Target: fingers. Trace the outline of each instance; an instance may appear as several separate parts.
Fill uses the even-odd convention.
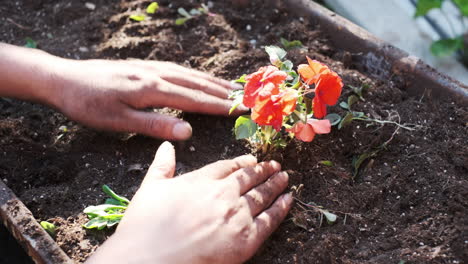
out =
[[[264,183],[254,188],[241,197],[241,202],[246,204],[250,210],[252,216],[255,217],[272,203],[284,190],[288,184],[288,174],[285,172],[280,172],[275,174]]]
[[[254,156],[250,155],[244,155],[231,160],[221,160],[210,164],[198,170],[197,170],[187,174],[193,177],[210,177],[216,179],[223,179],[230,175],[234,172],[242,168],[254,166],[257,164],[257,160]]]
[[[125,121],[126,131],[132,131],[154,137],[166,139],[171,140],[185,140],[189,138],[192,133],[192,129],[190,124],[177,118],[156,113],[152,112],[146,112],[130,109],[127,112],[127,117]]]
[[[149,169],[145,178],[145,182],[148,178],[157,179],[165,179],[172,178],[174,175],[176,163],[175,155],[175,151],[173,145],[167,141],[164,141],[160,146],[157,151],[154,159]]]
[[[252,235],[248,247],[254,250],[258,249],[263,242],[271,235],[273,231],[277,229],[277,228],[286,216],[291,206],[293,200],[291,194],[286,194],[281,196],[273,203],[271,207],[264,211],[255,218],[251,231]]]
[[[191,69],[178,65],[174,63],[166,63],[167,67],[176,72],[180,72],[193,77],[197,77],[206,80],[223,87],[229,90],[233,90],[238,89],[240,85],[238,84],[234,84],[226,80],[219,78],[217,78],[207,73],[202,72],[197,70]]]
[[[240,195],[242,195],[251,190],[251,189],[267,180],[270,176],[281,170],[281,166],[278,162],[274,161],[270,161],[266,162],[262,162],[253,167],[247,167],[237,171],[230,176],[228,179],[235,182],[235,185],[239,186]]]
[[[176,76],[171,76],[163,77],[163,79],[171,83],[181,86],[201,91],[208,94],[218,97],[222,99],[227,99],[229,95],[231,89],[227,88],[205,79],[187,75],[180,75]]]
[[[202,92],[204,91],[189,89],[181,86],[162,80],[157,91],[148,93],[145,99],[147,106],[164,106],[190,112],[194,112],[210,114],[227,115],[229,114],[229,110],[232,105],[232,100],[224,99]],[[242,113],[245,109],[240,108],[236,113],[238,114]]]

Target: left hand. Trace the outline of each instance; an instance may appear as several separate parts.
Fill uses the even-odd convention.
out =
[[[55,82],[55,91],[60,92],[59,100],[54,103],[62,112],[72,119],[96,128],[119,131],[136,132],[150,136],[172,140],[185,140],[191,136],[192,128],[188,123],[177,118],[153,112],[142,111],[142,109],[153,107],[168,107],[190,112],[224,115],[228,115],[232,101],[227,99],[229,92],[236,86],[227,81],[213,77],[205,73],[190,69],[167,62],[132,60],[120,61],[96,60],[80,61],[62,60],[63,64]],[[239,113],[246,110],[241,107],[235,112]]]

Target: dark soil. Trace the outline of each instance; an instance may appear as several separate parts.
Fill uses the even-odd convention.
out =
[[[342,101],[352,94],[352,87],[368,86],[364,99],[353,106],[355,111],[362,111],[373,118],[398,121],[402,124],[411,124],[414,130],[399,129],[391,123],[383,126],[356,121],[339,131],[336,126],[331,134],[318,136],[312,143],[292,142],[288,147],[273,154],[290,174],[291,187],[304,185],[297,198],[304,203],[313,203],[338,215],[337,221],[333,225],[320,220],[320,213],[313,209],[306,211],[296,203],[286,221],[249,263],[468,263],[468,110],[444,98],[436,100],[428,94],[411,97],[399,75],[380,81],[366,73],[358,71],[356,56],[333,48],[319,29],[300,18],[271,7],[261,1],[252,1],[245,9],[233,9],[224,1],[214,1],[211,10],[215,15],[195,17],[179,27],[174,24],[178,7],[190,8],[200,6],[196,1],[159,1],[161,9],[144,22],[129,21],[128,16],[144,9],[150,1],[123,1],[118,5],[109,0],[95,1],[96,8],[93,12],[84,6],[85,1],[55,0],[22,0],[5,2],[0,8],[0,41],[23,45],[25,36],[33,38],[41,48],[57,55],[74,58],[96,57],[114,59],[140,58],[172,61],[228,79],[236,79],[243,74],[252,72],[268,63],[268,58],[262,49],[263,45],[278,44],[280,37],[301,41],[306,48],[291,50],[287,56],[296,64],[305,62],[305,55],[325,62],[341,76],[345,84]],[[118,193],[131,197],[137,189],[161,141],[137,135],[113,134],[88,129],[68,120],[61,114],[39,105],[0,97],[0,177],[24,202],[38,219],[51,221],[59,227],[56,241],[75,261],[82,262],[109,236],[109,232],[86,231],[80,226],[87,220],[82,211],[87,205],[102,203],[104,199],[99,186],[107,183]],[[182,117],[193,124],[194,134],[189,141],[177,144],[178,174],[189,171],[219,159],[230,158],[255,151],[247,143],[234,140],[231,131],[235,119],[183,113]],[[358,174],[354,175],[353,160],[364,153],[375,153],[363,162]],[[336,106],[328,110],[343,115],[344,110]],[[319,161],[332,160],[333,166],[324,166]],[[66,126],[70,132],[61,133],[60,126]]]

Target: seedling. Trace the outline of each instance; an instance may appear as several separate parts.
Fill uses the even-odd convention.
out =
[[[45,231],[52,237],[55,237],[56,235],[56,229],[57,229],[55,225],[49,222],[45,221],[41,221],[40,224]]]
[[[26,39],[25,37],[26,45],[25,43],[24,47],[31,48],[37,48],[37,44],[32,38],[28,37]]]
[[[182,25],[189,20],[195,17],[200,16],[204,14],[209,14],[209,8],[205,4],[201,4],[201,7],[196,9],[191,9],[189,12],[185,9],[181,7],[177,9],[178,13],[183,17],[176,19],[175,24],[178,25]]]
[[[134,15],[130,15],[129,18],[135,21],[140,22],[146,20],[146,16],[142,14],[132,14]]]
[[[284,48],[284,49],[288,50],[296,48],[302,48],[303,46],[302,42],[298,40],[296,40],[288,41],[288,40],[284,38],[280,38],[280,41]]]
[[[153,3],[149,4],[146,10],[146,13],[149,14],[154,14],[159,8],[159,4],[156,2],[151,2]]]
[[[90,220],[82,226],[85,228],[90,229],[96,229],[100,230],[105,228],[109,228],[118,224],[121,220],[130,202],[128,199],[122,196],[118,195],[113,191],[107,185],[103,185],[102,188],[103,192],[107,194],[110,198],[106,199],[105,203],[100,205],[94,206],[90,206],[84,209],[83,213],[87,214]]]
[[[234,100],[230,113],[242,103],[253,110],[251,114],[242,116],[237,119],[234,128],[235,139],[247,139],[258,147],[265,154],[270,148],[283,147],[294,137],[305,142],[311,142],[317,134],[326,134],[330,132],[332,121],[336,123],[335,119],[330,120],[326,118],[326,105],[334,105],[340,96],[343,85],[340,77],[325,65],[307,57],[308,64],[300,64],[296,73],[292,62],[286,59],[287,52],[282,48],[275,46],[268,46],[264,48],[269,57],[271,65],[262,68],[251,74],[242,76],[234,82],[244,83],[244,89],[235,91],[229,97]],[[311,97],[312,93],[316,95]]]
[[[147,14],[154,14],[159,8],[159,4],[156,2],[152,2],[147,6],[146,11]],[[133,14],[129,16],[129,18],[135,21],[140,22],[146,20],[147,16],[144,14]]]

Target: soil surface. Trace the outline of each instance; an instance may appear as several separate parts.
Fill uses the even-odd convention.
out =
[[[259,1],[251,1],[248,7],[241,9],[231,8],[227,1],[213,1],[209,4],[212,14],[195,17],[180,26],[174,24],[179,6],[188,10],[201,6],[197,1],[158,1],[161,7],[155,14],[140,22],[129,20],[129,15],[143,12],[150,1],[127,1],[93,0],[94,9],[85,6],[86,1],[54,0],[20,0],[6,2],[0,6],[0,41],[24,46],[26,36],[36,41],[39,48],[60,56],[79,59],[92,58],[123,59],[131,58],[165,60],[201,70],[229,80],[254,71],[270,62],[261,46],[279,45],[279,39],[300,40],[305,47],[289,50],[288,57],[296,65],[306,62],[305,55],[326,63],[344,79],[345,87],[340,102],[353,95],[353,87],[367,87],[362,99],[352,106],[354,111],[362,111],[371,118],[398,122],[412,129],[399,128],[393,124],[382,125],[372,122],[355,121],[340,130],[335,126],[331,134],[317,136],[312,143],[293,141],[287,147],[272,154],[290,174],[291,189],[301,186],[296,203],[287,219],[249,263],[468,263],[468,132],[468,110],[447,99],[433,99],[428,93],[410,97],[400,76],[379,80],[362,71],[357,58],[360,54],[351,54],[335,49],[320,30],[305,20]],[[107,183],[119,194],[130,197],[135,193],[161,141],[138,135],[101,132],[81,126],[53,110],[36,104],[0,97],[0,178],[22,199],[38,220],[47,220],[58,225],[56,241],[67,254],[78,262],[83,262],[112,232],[86,231],[80,226],[87,221],[82,211],[86,206],[102,203],[105,199],[99,187]],[[178,175],[215,161],[257,151],[246,142],[234,140],[231,130],[235,119],[182,113],[181,117],[193,124],[194,134],[190,140],[176,145]],[[327,223],[320,212],[321,207],[339,216],[334,224]],[[346,110],[336,106],[328,109],[343,116]],[[366,156],[357,171],[352,161]],[[332,166],[323,165],[322,161],[332,161]],[[67,126],[67,132],[62,132],[61,126]]]

